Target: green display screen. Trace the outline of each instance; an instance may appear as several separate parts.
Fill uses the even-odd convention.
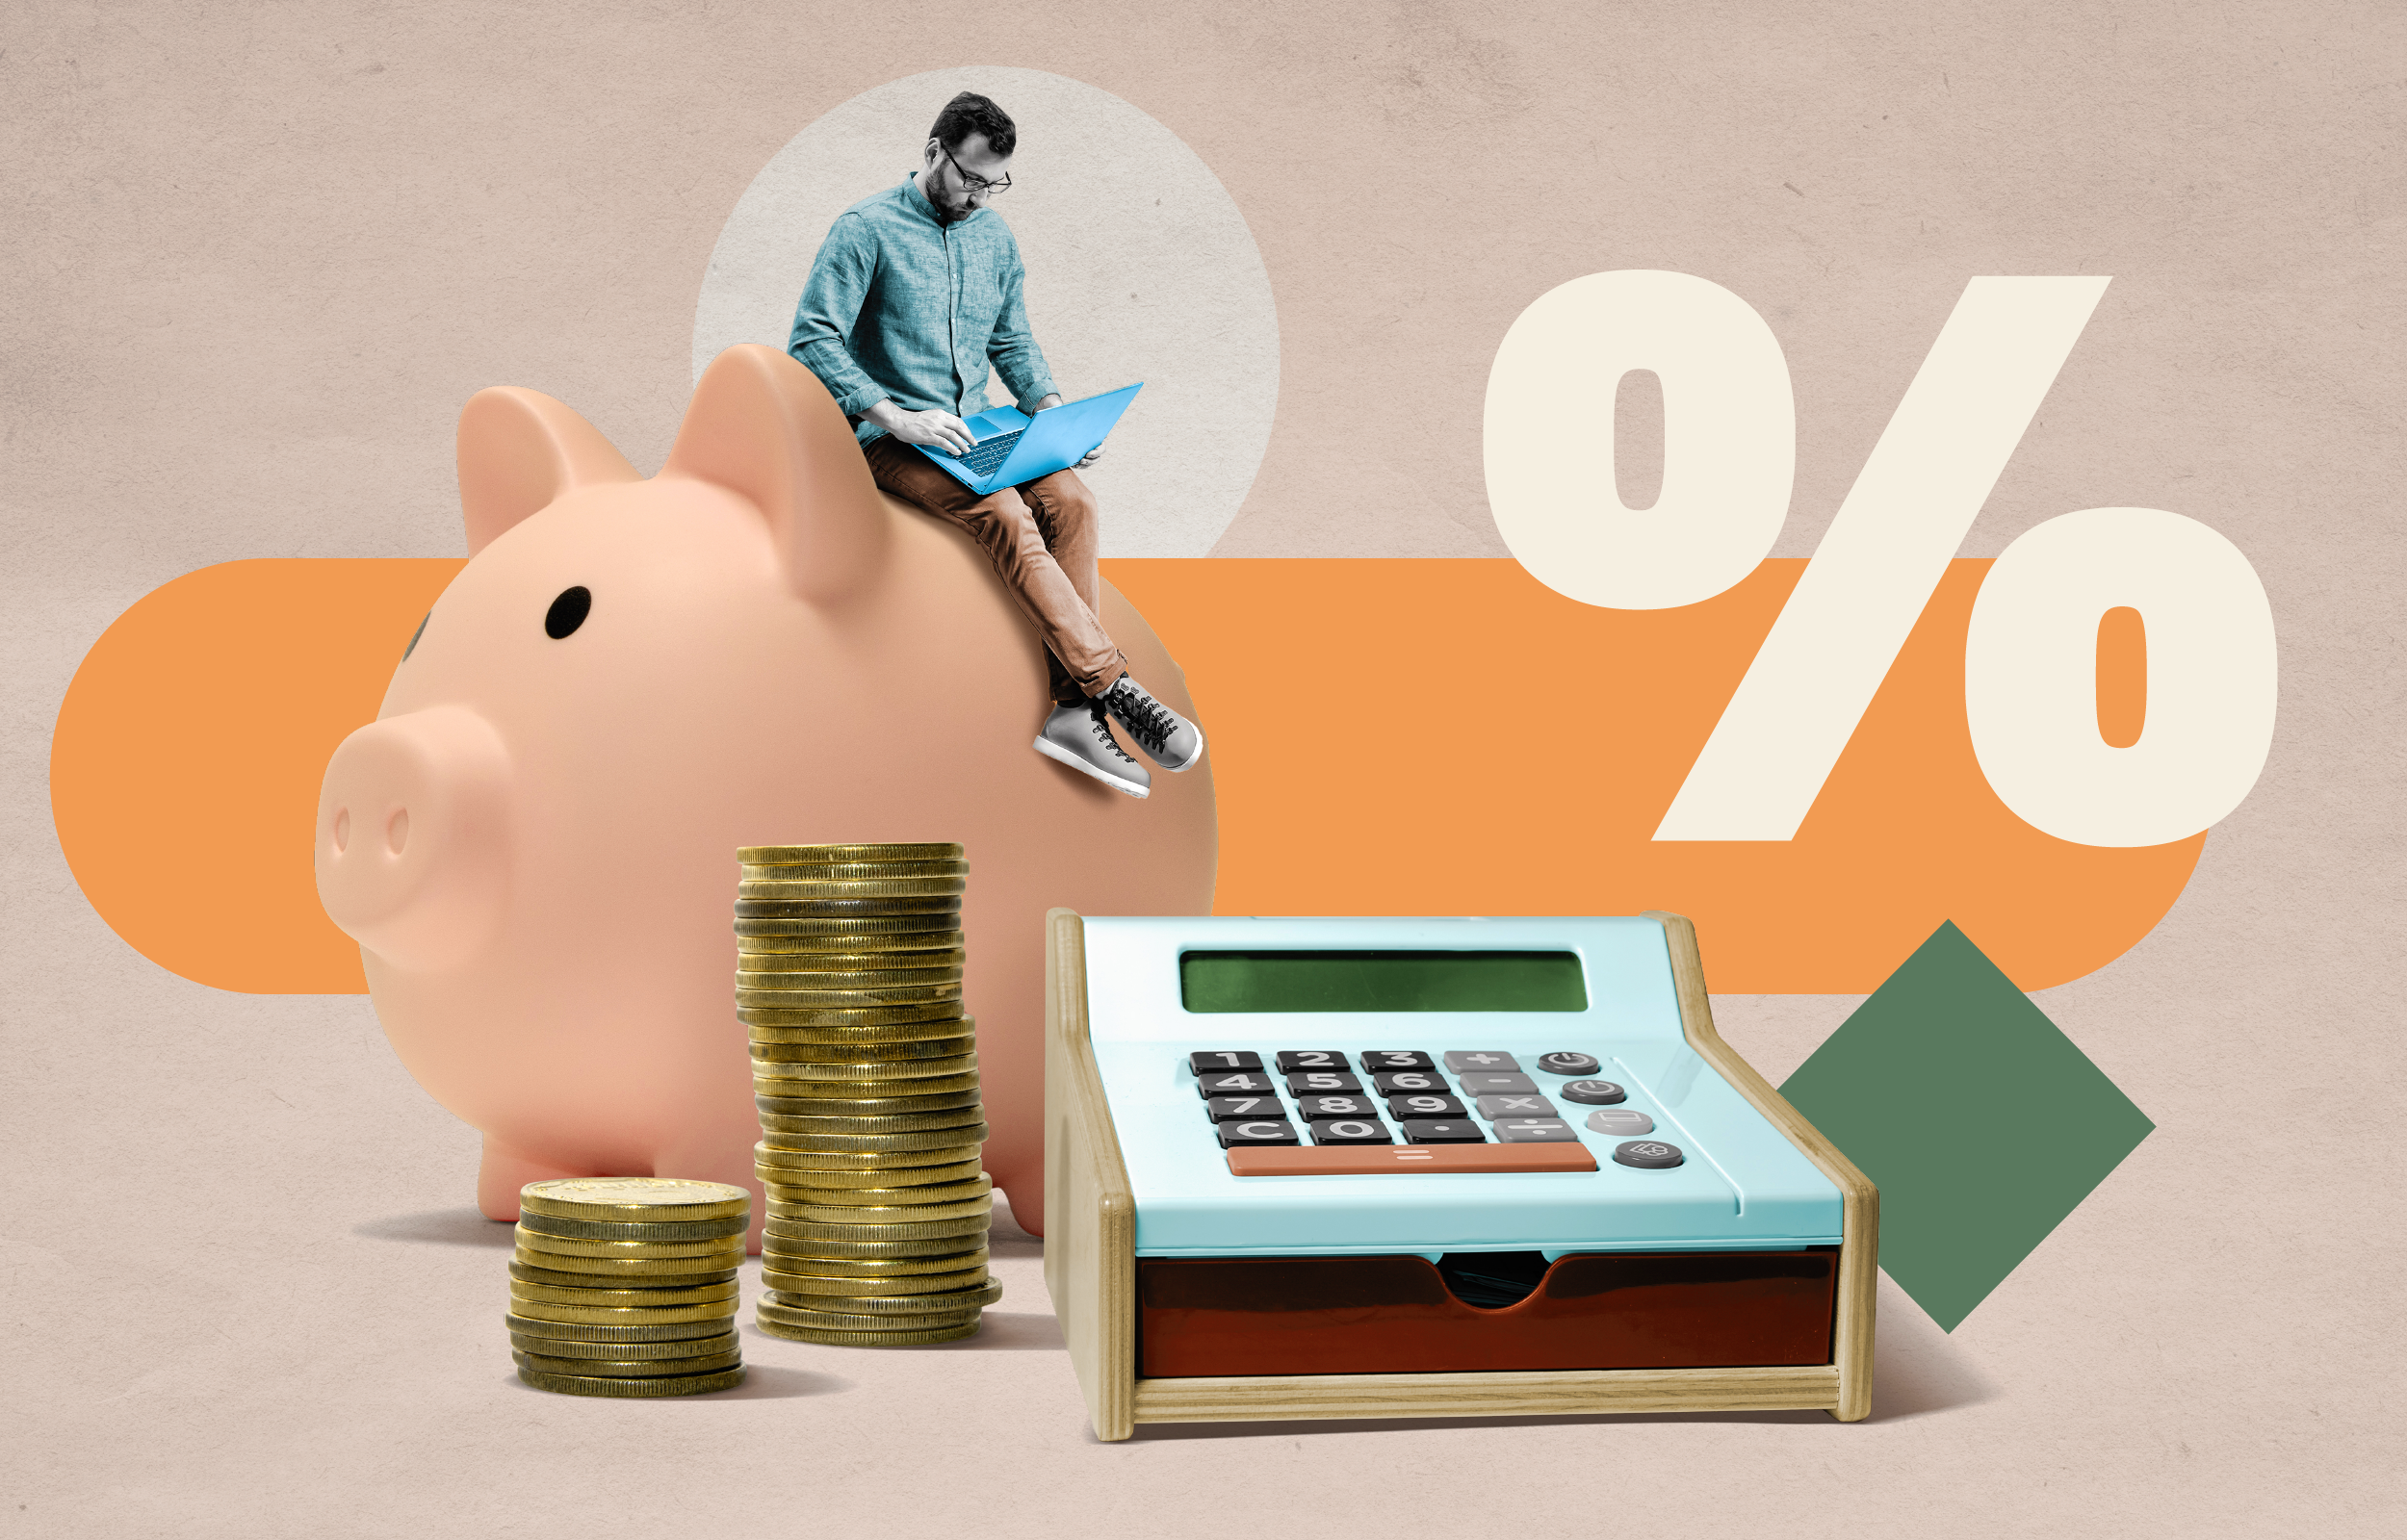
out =
[[[1364,951],[1193,951],[1179,957],[1182,1004],[1191,1013],[1582,1012],[1588,1005],[1579,957],[1566,952]]]

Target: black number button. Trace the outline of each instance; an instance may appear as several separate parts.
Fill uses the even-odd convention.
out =
[[[1242,1145],[1293,1145],[1301,1143],[1293,1123],[1280,1119],[1252,1119],[1219,1123],[1216,1130],[1223,1147]]]
[[[1373,1078],[1376,1091],[1383,1096],[1426,1092],[1444,1093],[1452,1090],[1444,1077],[1433,1070],[1407,1071],[1376,1073]]]
[[[1359,1082],[1353,1074],[1340,1071],[1309,1071],[1289,1074],[1285,1077],[1289,1093],[1297,1095],[1332,1093],[1359,1094],[1362,1089]]]
[[[1258,1072],[1237,1072],[1221,1074],[1207,1074],[1198,1078],[1199,1092],[1207,1099],[1217,1096],[1274,1093],[1277,1088],[1269,1076]]]
[[[1309,1122],[1332,1118],[1378,1117],[1378,1105],[1372,1098],[1357,1095],[1308,1095],[1298,1098],[1301,1116]]]
[[[1385,1124],[1374,1117],[1354,1119],[1315,1120],[1310,1123],[1314,1144],[1325,1145],[1362,1144],[1388,1144],[1394,1142]]]
[[[1608,1081],[1592,1079],[1569,1082],[1559,1088],[1559,1093],[1566,1099],[1577,1103],[1592,1105],[1612,1105],[1623,1102],[1628,1094],[1621,1085]]]
[[[1460,1117],[1465,1116],[1465,1106],[1452,1095],[1422,1093],[1391,1096],[1385,1099],[1389,1115],[1399,1120]]]
[[[1536,1067],[1542,1072],[1561,1075],[1592,1075],[1600,1067],[1599,1061],[1592,1056],[1568,1051],[1543,1053],[1536,1060]]]
[[[1365,1073],[1413,1069],[1433,1069],[1435,1065],[1430,1054],[1414,1051],[1365,1051],[1359,1056]]]
[[[1477,1124],[1465,1119],[1448,1120],[1409,1120],[1402,1123],[1408,1142],[1415,1144],[1487,1142],[1486,1137]]]
[[[1283,1073],[1310,1070],[1345,1070],[1347,1066],[1346,1057],[1342,1052],[1327,1050],[1283,1050],[1276,1054],[1276,1068]]]
[[[1206,1098],[1206,1106],[1211,1120],[1217,1122],[1261,1118],[1278,1118],[1285,1116],[1281,1098],[1272,1094],[1246,1096],[1226,1096]]]
[[[1188,1055],[1191,1070],[1200,1077],[1213,1072],[1260,1071],[1263,1066],[1258,1053],[1251,1051],[1224,1050],[1194,1051]]]

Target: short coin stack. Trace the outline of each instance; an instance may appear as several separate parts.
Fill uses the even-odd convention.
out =
[[[985,1137],[971,1019],[963,1014],[960,907],[968,871],[960,844],[857,844],[739,848],[738,1015],[749,1025],[763,1140],[755,1153],[767,1194],[759,1326],[771,1336],[842,1346],[897,1346],[953,1341],[976,1333],[983,1306],[999,1295],[986,1269],[991,1190],[978,1151]]]
[[[731,1388],[745,1377],[734,1322],[750,1205],[749,1192],[725,1184],[664,1178],[582,1178],[537,1182],[523,1188],[507,1322],[520,1378],[543,1390],[602,1397],[647,1398],[690,1395]]]

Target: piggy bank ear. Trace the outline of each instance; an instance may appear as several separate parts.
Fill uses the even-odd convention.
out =
[[[764,345],[738,345],[719,354],[703,374],[661,474],[704,480],[734,490],[758,505],[768,522],[789,585],[798,596],[821,603],[859,590],[886,559],[893,528],[851,429],[817,377],[788,354]]]
[[[524,388],[497,387],[478,392],[463,409],[456,436],[457,470],[470,554],[474,555],[503,532],[570,490],[594,483],[640,480],[636,472],[601,434],[574,411],[553,398]]]

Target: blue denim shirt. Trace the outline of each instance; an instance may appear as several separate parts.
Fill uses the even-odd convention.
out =
[[[990,361],[1024,412],[1055,387],[1028,328],[1022,297],[1024,268],[1008,226],[989,208],[947,227],[911,179],[861,201],[838,217],[816,256],[797,306],[788,349],[825,384],[841,410],[855,420],[884,398],[908,410],[940,409],[964,418],[985,409]],[[855,434],[865,444],[885,431],[863,420]]]

